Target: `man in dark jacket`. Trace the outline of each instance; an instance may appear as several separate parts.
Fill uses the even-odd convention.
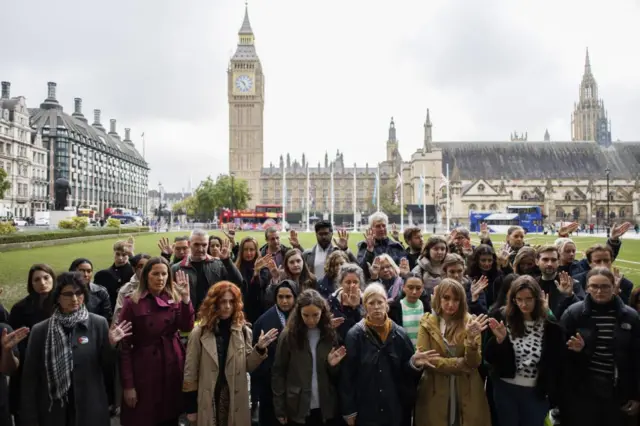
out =
[[[388,238],[387,232],[388,216],[382,212],[377,212],[369,216],[369,221],[370,227],[365,234],[365,240],[358,243],[357,262],[363,270],[367,280],[370,280],[369,265],[373,263],[375,257],[385,253],[391,256],[391,257],[398,266],[402,258],[406,257],[406,252],[401,244]]]
[[[159,240],[158,246],[161,251],[161,256],[167,260],[171,265],[178,263],[188,256],[190,251],[189,244],[189,236],[179,236],[175,237],[173,245],[169,243],[169,239],[165,237]],[[173,260],[171,257],[173,253]]]
[[[556,318],[560,318],[565,310],[571,305],[584,299],[585,295],[584,291],[577,281],[571,278],[566,272],[558,274],[559,260],[559,254],[555,245],[545,245],[538,249],[536,255],[536,265],[539,269],[542,275],[537,280],[541,288],[548,297],[549,308],[553,313]]]
[[[128,260],[129,256],[133,256],[131,244],[126,241],[118,241],[113,245],[114,263],[110,268],[97,272],[94,277],[94,283],[104,287],[108,292],[111,307],[115,306],[119,289],[125,284],[129,282],[135,272]]]
[[[348,234],[345,230],[339,231],[339,239],[336,241],[333,237],[333,228],[330,222],[322,220],[315,224],[315,232],[317,243],[310,249],[304,251],[302,255],[304,261],[307,265],[310,271],[315,275],[319,283],[325,275],[324,269],[326,260],[333,251],[337,249],[345,251],[351,262],[356,263],[357,261],[355,257],[348,248]],[[336,246],[332,246],[332,242],[336,242]]]
[[[635,310],[625,305],[621,299],[615,295],[615,278],[607,268],[593,268],[587,276],[587,295],[584,301],[573,304],[562,316],[562,323],[569,338],[567,345],[569,350],[564,410],[561,406],[562,424],[572,426],[601,426],[629,424],[630,417],[636,414],[640,405],[640,318]]]
[[[268,253],[272,254],[273,259],[278,267],[281,267],[286,252],[292,248],[288,247],[280,243],[280,231],[275,227],[270,227],[265,230],[265,236],[266,244],[260,248],[260,256],[264,256]],[[305,251],[299,243],[297,232],[292,229],[289,234],[289,239],[293,247],[303,252]]]
[[[211,257],[207,253],[209,237],[205,231],[201,230],[194,230],[191,235],[190,240],[190,244],[191,254],[185,258],[179,263],[175,264],[171,267],[173,275],[178,270],[184,271],[188,276],[192,301],[194,308],[197,312],[210,287],[220,281],[227,280],[235,284],[242,289],[243,284],[243,280],[242,276],[234,264],[230,261],[230,251],[229,242],[225,241],[222,246],[219,259]]]

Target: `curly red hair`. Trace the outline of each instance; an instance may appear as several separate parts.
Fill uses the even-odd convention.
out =
[[[234,305],[233,322],[240,325],[244,324],[244,315],[243,311],[244,305],[241,291],[237,285],[228,281],[221,281],[210,287],[206,297],[202,303],[199,310],[198,315],[201,327],[212,331],[215,330],[219,316],[217,308],[220,300],[226,292],[230,292],[234,297]]]

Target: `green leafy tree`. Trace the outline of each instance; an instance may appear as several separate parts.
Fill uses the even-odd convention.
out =
[[[247,182],[243,179],[235,178],[232,179],[229,175],[220,175],[217,180],[214,186],[216,203],[218,208],[233,208],[237,210],[242,209],[246,209],[251,198]]]
[[[195,214],[198,218],[207,220],[208,219],[213,219],[215,215],[215,211],[218,206],[215,200],[215,183],[210,176],[202,182],[196,190],[194,196],[196,201]]]
[[[6,192],[10,190],[11,187],[11,183],[8,179],[8,177],[7,172],[3,169],[5,168],[0,168],[0,199],[4,198]]]
[[[381,210],[387,214],[399,214],[400,210],[399,199],[398,204],[394,204],[395,199],[396,181],[394,180],[390,180],[381,185],[380,200],[380,206]]]
[[[174,214],[184,214],[189,217],[193,217],[196,215],[197,205],[197,200],[195,196],[189,196],[173,205],[172,208]]]

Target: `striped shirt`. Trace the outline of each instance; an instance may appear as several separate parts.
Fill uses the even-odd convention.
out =
[[[402,309],[402,319],[403,327],[410,338],[415,348],[417,342],[417,338],[420,320],[424,314],[424,309],[422,301],[419,299],[414,303],[409,303],[405,297],[400,301]]]
[[[589,369],[591,373],[596,375],[605,376],[610,379],[613,379],[615,372],[614,349],[614,335],[617,324],[616,310],[612,308],[610,304],[599,306],[594,303],[591,317],[595,323],[595,347],[590,360]]]

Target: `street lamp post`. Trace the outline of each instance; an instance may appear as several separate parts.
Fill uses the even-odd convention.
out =
[[[607,235],[607,237],[610,237],[610,228],[609,224],[610,218],[610,197],[609,193],[610,189],[609,190],[610,184],[610,173],[611,171],[608,166],[605,170],[606,176],[606,207],[607,215],[605,223]]]
[[[234,180],[235,176],[234,173],[230,173],[231,183],[231,211],[233,212],[235,209],[235,185]]]

